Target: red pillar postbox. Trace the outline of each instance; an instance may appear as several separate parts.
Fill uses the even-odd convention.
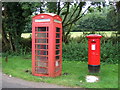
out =
[[[90,73],[96,73],[100,71],[100,38],[103,36],[96,34],[93,34],[86,36],[88,39],[88,69]]]
[[[62,67],[62,20],[60,16],[54,14],[48,13],[44,13],[37,15],[32,18],[32,74],[36,76],[42,76],[51,77],[55,77],[61,75]]]

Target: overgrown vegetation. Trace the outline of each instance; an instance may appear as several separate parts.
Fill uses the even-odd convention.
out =
[[[88,44],[87,40],[85,36],[78,36],[80,37],[69,38],[69,43],[65,44],[64,42],[63,45],[63,56],[62,54],[63,60],[78,61],[83,61],[87,62],[88,54]],[[101,37],[101,62],[108,63],[118,63],[119,57],[120,57],[119,52],[120,48],[119,50],[120,45],[119,42],[120,42],[119,37],[114,37],[116,36],[110,37],[104,37],[104,35],[102,39]],[[21,43],[21,48],[19,54],[18,52],[16,53],[12,53],[9,51],[5,53],[3,53],[3,57],[4,55],[5,57],[11,55],[13,56],[16,55],[14,56],[18,55],[16,56],[23,55],[28,55],[28,53],[31,57],[31,38],[22,38]]]
[[[82,61],[87,61],[88,55],[88,50],[87,50],[88,48],[87,43],[87,39],[84,37],[77,37],[73,39],[72,39],[70,43],[68,44],[64,44],[63,42],[63,58],[66,60],[70,60],[75,61],[73,60]],[[119,38],[113,37],[105,38],[104,36],[101,40],[101,62],[110,63],[118,63],[119,57],[120,57],[119,52],[119,47],[120,45],[118,41],[116,40]]]

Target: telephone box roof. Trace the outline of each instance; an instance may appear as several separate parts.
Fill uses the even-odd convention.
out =
[[[41,15],[47,15],[51,17],[55,17],[56,16],[60,18],[62,20],[60,16],[56,14],[52,13],[41,13],[32,17],[34,18]]]

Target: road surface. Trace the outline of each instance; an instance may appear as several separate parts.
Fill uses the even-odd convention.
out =
[[[23,79],[15,78],[15,77],[9,77],[8,75],[2,74],[2,78],[0,78],[0,81],[2,81],[2,88],[69,88],[69,87],[59,86],[59,85],[55,85],[55,84],[48,84],[48,83],[43,83],[43,82],[31,82],[31,81],[26,81],[21,79]],[[2,79],[2,80],[1,80]],[[0,84],[1,84],[1,83]]]

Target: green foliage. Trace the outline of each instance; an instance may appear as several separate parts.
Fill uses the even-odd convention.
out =
[[[63,47],[62,51],[63,53],[62,57],[63,55],[63,60],[79,61],[83,61],[87,62],[88,58],[88,46],[87,39],[83,36],[79,36],[81,37],[71,38],[70,37],[69,43],[65,44],[64,42],[62,47]],[[101,62],[108,63],[118,63],[119,58],[120,58],[119,52],[120,48],[119,50],[120,45],[119,42],[120,42],[119,37],[105,37],[101,38]],[[7,56],[12,55],[12,56],[16,55],[14,56],[18,55],[16,56],[22,55],[31,54],[31,38],[22,38],[20,42],[20,47],[18,48],[20,48],[19,52],[12,52],[11,54],[11,51],[7,51],[6,53],[3,53],[3,56]]]
[[[68,44],[64,44],[63,42],[63,59],[68,60],[69,60],[76,61],[74,60],[81,61],[87,61],[87,45],[88,44],[84,43],[71,42]]]
[[[89,31],[94,31],[98,30],[102,31],[107,30],[111,30],[114,28],[111,28],[107,19],[107,16],[106,18],[109,8],[107,7],[102,8],[102,9],[101,13],[97,8],[92,8],[94,7],[90,8],[89,7],[89,12],[77,22],[75,23],[74,27],[71,28],[74,30]]]
[[[32,51],[31,47],[32,49],[32,44],[31,37],[29,38],[21,38],[19,42],[21,44],[18,46],[19,48],[18,52],[13,52],[10,50],[8,50],[8,46],[6,50],[4,46],[3,47],[3,52],[2,50],[3,54],[3,57],[11,55],[9,56],[17,56],[22,55],[31,54],[31,49]]]
[[[30,20],[30,18],[29,20],[31,13],[32,15],[32,11],[30,7],[31,4],[29,3],[12,2],[11,2],[4,2],[3,4],[4,10],[1,12],[3,12],[2,16],[3,26],[2,24],[3,30],[4,33],[2,33],[3,37],[3,42],[7,48],[7,46],[11,47],[8,49],[15,52],[18,52],[20,48],[20,42],[19,42],[21,38],[21,35],[25,28],[26,23]]]
[[[119,52],[120,48],[119,50],[120,44],[118,41],[115,40],[119,38],[110,38],[106,39],[103,37],[101,41],[101,61],[107,63],[118,63],[120,56]]]
[[[52,13],[56,13],[57,11],[57,2],[47,2],[46,4],[48,11],[48,12]]]
[[[88,55],[88,51],[87,47],[88,48],[87,44],[87,40],[86,38],[82,39],[84,38],[81,39],[81,36],[79,39],[78,37],[74,39],[73,38],[72,42],[68,43],[70,44],[64,44],[63,42],[63,59],[67,60],[78,61],[87,61]],[[119,52],[119,48],[118,48],[120,45],[118,41],[115,41],[120,39],[114,37],[110,38],[105,38],[104,36],[101,40],[101,62],[108,63],[118,63],[118,61],[120,57]]]
[[[117,12],[116,8],[113,6],[111,6],[109,11],[107,15],[107,19],[110,25],[110,27],[117,30],[120,35],[120,11]],[[120,3],[120,2],[119,1],[119,3]]]

